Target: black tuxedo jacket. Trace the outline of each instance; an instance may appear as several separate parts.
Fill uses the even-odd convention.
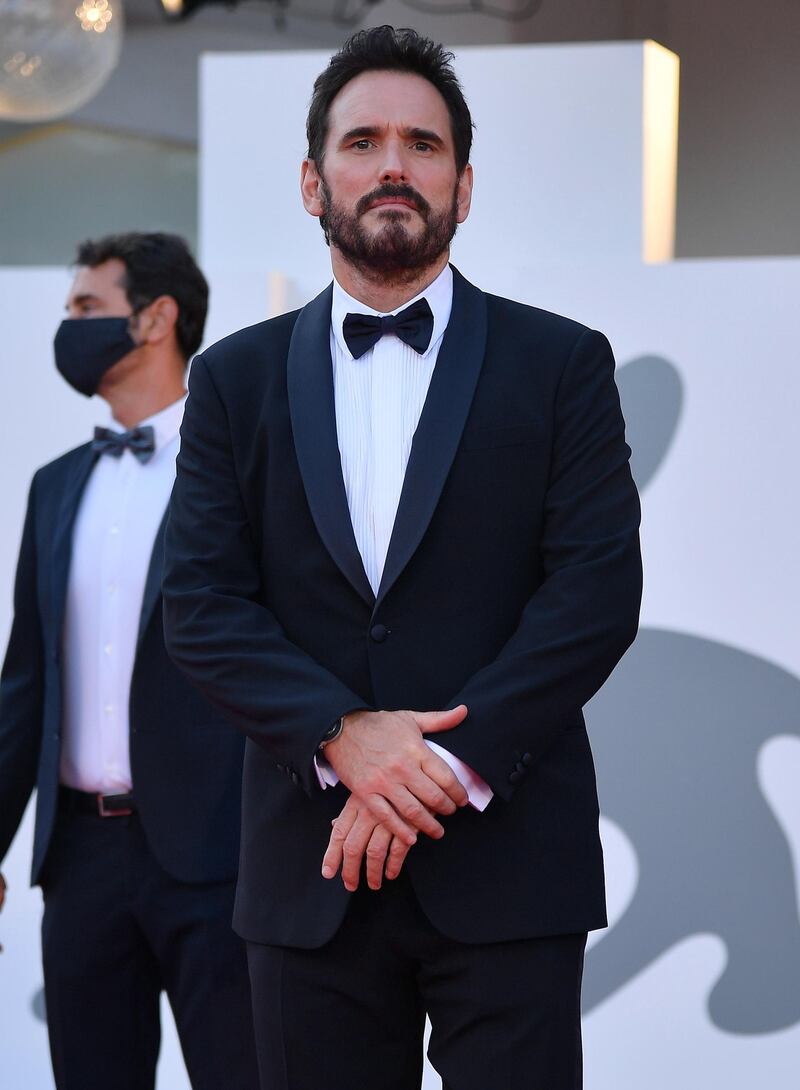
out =
[[[167,531],[164,592],[167,645],[173,658],[246,735],[243,837],[235,926],[248,940],[305,947],[323,944],[341,923],[348,895],[340,883],[319,876],[331,822],[348,797],[343,786],[321,791],[312,764],[319,739],[340,714],[359,707],[428,710],[467,704],[470,716],[456,729],[435,738],[478,772],[496,792],[484,814],[468,808],[445,820],[446,834],[438,843],[421,836],[406,864],[422,908],[440,931],[463,942],[484,942],[591,929],[606,923],[594,769],[581,708],[601,685],[635,635],[641,587],[638,498],[631,477],[610,347],[603,336],[564,318],[483,293],[455,273],[452,313],[414,440],[379,593],[373,596],[361,563],[348,512],[336,436],[330,343],[331,288],[301,310],[236,333],[195,359]]]
[[[143,597],[130,696],[130,754],[135,797],[149,845],[161,865],[178,880],[193,882],[231,880],[237,869],[243,742],[174,666],[164,648],[160,586],[165,518],[155,540]],[[62,709],[62,633],[73,527],[83,491],[96,459],[88,443],[68,453],[36,472],[31,487],[16,579],[14,620],[0,684],[0,860],[6,854],[34,785],[37,798],[32,880],[39,881],[51,840],[57,807]]]

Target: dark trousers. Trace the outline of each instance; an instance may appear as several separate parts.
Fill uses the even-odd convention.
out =
[[[152,856],[137,816],[104,818],[90,814],[60,814],[43,876],[44,911],[42,938],[47,1020],[57,1090],[153,1090],[160,1039],[160,992],[166,990],[174,1015],[193,1090],[256,1090],[258,1083],[245,948],[231,928],[234,883],[185,884],[169,876]]]
[[[422,1050],[425,1013],[429,1015],[432,1027],[428,1055],[443,1080],[444,1090],[581,1090],[580,994],[586,933],[484,945],[464,945],[441,936],[422,913],[409,882],[402,877],[376,893],[362,888],[353,897],[342,927],[324,948],[311,950],[247,944],[262,1090],[419,1090],[422,1076]]]

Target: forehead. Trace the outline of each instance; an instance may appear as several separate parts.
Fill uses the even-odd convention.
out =
[[[114,258],[104,262],[96,267],[78,266],[75,271],[69,294],[71,298],[84,295],[91,295],[102,299],[119,298],[126,299],[125,286],[126,271],[124,263],[118,259]]]
[[[388,71],[367,71],[350,80],[334,98],[329,111],[328,135],[334,139],[351,128],[369,127],[407,129],[415,128],[434,130],[445,142],[450,142],[450,119],[446,103],[439,91],[427,79],[412,73]]]

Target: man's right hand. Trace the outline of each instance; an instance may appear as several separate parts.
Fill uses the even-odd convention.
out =
[[[423,734],[444,732],[460,724],[468,714],[466,706],[460,705],[452,710],[435,712],[393,711],[359,711],[346,715],[342,733],[325,747],[325,757],[362,807],[368,809],[377,821],[407,844],[414,844],[417,830],[437,839],[444,835],[444,828],[433,814],[448,815],[468,802],[467,792],[449,766],[425,744]]]
[[[359,885],[362,863],[366,863],[366,878],[369,889],[380,890],[384,877],[391,880],[398,877],[411,846],[393,835],[366,810],[360,810],[356,799],[351,794],[343,810],[332,823],[332,831],[322,864],[322,877],[332,879],[341,870],[343,884],[348,891],[354,892]]]

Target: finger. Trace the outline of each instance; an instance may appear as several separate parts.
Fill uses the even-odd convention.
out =
[[[350,798],[340,815],[332,823],[332,829],[328,845],[322,863],[322,876],[328,879],[333,878],[338,872],[343,862],[343,846],[347,836],[358,817],[359,808]]]
[[[450,710],[427,712],[411,712],[422,733],[436,733],[449,730],[460,724],[467,716],[468,710],[465,705],[461,704]]]
[[[409,777],[407,784],[408,790],[430,811],[441,814],[448,815],[454,813],[457,808],[456,802],[431,779],[429,775],[421,769]]]
[[[422,772],[431,780],[458,806],[464,806],[469,800],[468,793],[463,785],[447,762],[429,749],[422,757],[421,766]]]
[[[366,848],[366,873],[367,883],[370,889],[376,890],[380,889],[382,883],[384,868],[390,845],[395,839],[386,827],[378,824],[373,831]],[[407,845],[403,845],[408,850]]]
[[[399,814],[415,829],[434,839],[440,839],[444,834],[444,828],[416,796],[409,791],[404,785],[398,784],[393,787],[390,797],[390,801]]]
[[[357,819],[344,842],[342,850],[343,860],[341,871],[342,879],[346,889],[352,893],[358,888],[361,869],[366,849],[377,823],[368,812],[360,812]]]
[[[399,876],[404,862],[407,855],[410,850],[410,846],[401,841],[396,838],[392,838],[385,866],[385,877],[389,880],[393,880]]]
[[[417,835],[416,829],[402,818],[398,812],[382,794],[371,793],[365,796],[358,796],[359,803],[371,813],[375,819],[375,823],[385,824],[392,834],[398,837],[411,846],[416,843]]]

